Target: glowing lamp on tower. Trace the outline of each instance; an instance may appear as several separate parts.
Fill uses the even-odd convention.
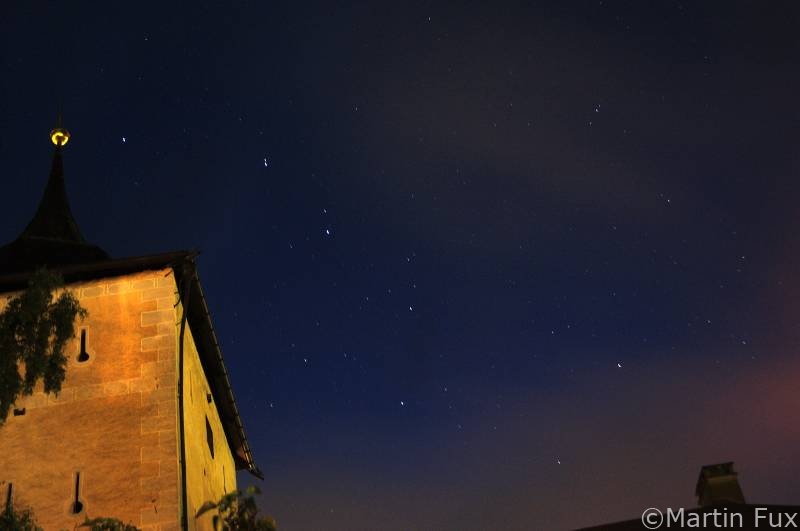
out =
[[[50,138],[53,144],[60,147],[66,145],[69,140],[70,136],[69,132],[65,129],[61,128],[54,128],[50,133]]]

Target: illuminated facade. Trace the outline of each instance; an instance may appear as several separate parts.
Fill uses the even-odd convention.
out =
[[[89,315],[76,325],[77,336],[67,348],[68,362],[65,381],[58,396],[44,394],[39,386],[34,394],[18,401],[0,432],[0,503],[32,508],[38,523],[46,530],[71,529],[87,517],[114,517],[149,531],[210,529],[211,513],[195,518],[196,511],[205,501],[214,501],[236,488],[236,469],[245,469],[261,478],[248,445],[196,271],[193,253],[184,251],[117,260],[84,240],[73,218],[66,197],[61,151],[69,136],[64,130],[53,131],[56,150],[48,183],[36,215],[17,240],[0,249],[0,307],[26,284],[27,274],[42,264],[60,272]]]

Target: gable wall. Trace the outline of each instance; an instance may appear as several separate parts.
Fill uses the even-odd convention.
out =
[[[211,531],[213,511],[196,519],[197,510],[207,501],[216,502],[225,494],[236,489],[236,471],[232,453],[228,444],[214,399],[209,400],[210,388],[201,363],[190,328],[187,324],[184,340],[185,385],[184,410],[186,441],[188,517],[188,530]],[[206,419],[211,427],[214,453],[213,457],[208,443]]]
[[[32,396],[21,399],[15,407],[25,409],[25,415],[10,417],[0,429],[0,506],[4,507],[8,484],[13,483],[14,505],[33,507],[38,522],[46,530],[72,529],[86,517],[112,516],[150,531],[170,531],[178,528],[179,506],[179,480],[176,413],[177,321],[175,280],[171,268],[68,285],[89,313],[83,323],[76,323],[77,337],[65,347],[69,359],[65,381],[58,397],[42,394],[40,385]],[[79,515],[70,514],[77,471],[81,479],[80,494],[85,509]],[[76,362],[81,328],[86,329],[89,362]],[[0,306],[4,306],[10,294],[0,295]]]

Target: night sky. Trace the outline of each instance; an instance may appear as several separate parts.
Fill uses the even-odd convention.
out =
[[[240,475],[240,484],[260,484],[261,505],[286,530],[560,530],[639,516],[645,507],[694,506],[694,485],[701,465],[734,460],[747,501],[797,504],[800,490],[800,277],[800,105],[800,5],[796,2],[695,2],[377,3],[226,2],[150,3],[17,1],[0,4],[0,242],[15,239],[33,215],[47,178],[53,148],[48,139],[60,106],[72,138],[63,158],[72,209],[85,237],[118,258],[197,247],[200,273],[250,442],[265,482]]]

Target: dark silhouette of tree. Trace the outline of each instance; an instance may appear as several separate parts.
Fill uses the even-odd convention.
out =
[[[30,508],[15,510],[12,506],[8,506],[0,514],[0,530],[5,531],[44,531],[41,527],[37,525],[33,512]],[[138,528],[130,524],[125,524],[119,520],[111,518],[97,518],[93,519],[86,519],[78,528],[89,528],[89,531],[140,531]]]
[[[44,381],[44,392],[58,394],[65,377],[66,358],[63,352],[65,344],[75,336],[75,317],[85,318],[87,312],[71,292],[64,290],[56,298],[53,292],[64,286],[61,276],[41,268],[32,275],[25,290],[9,300],[5,308],[0,314],[0,424],[4,423],[10,410],[19,397],[31,395],[38,380]]]
[[[139,529],[131,524],[126,524],[117,519],[111,518],[105,518],[101,517],[101,518],[88,519],[78,527],[85,528],[89,528],[89,531],[140,531]]]
[[[0,530],[19,531],[44,531],[36,523],[31,509],[27,509],[15,510],[11,504],[0,513]]]
[[[212,520],[215,531],[277,531],[276,521],[270,516],[259,516],[254,496],[260,494],[260,490],[256,486],[251,486],[243,493],[239,489],[223,496],[218,502],[207,502],[197,511],[196,519],[210,510],[218,509],[218,514],[214,515]]]

